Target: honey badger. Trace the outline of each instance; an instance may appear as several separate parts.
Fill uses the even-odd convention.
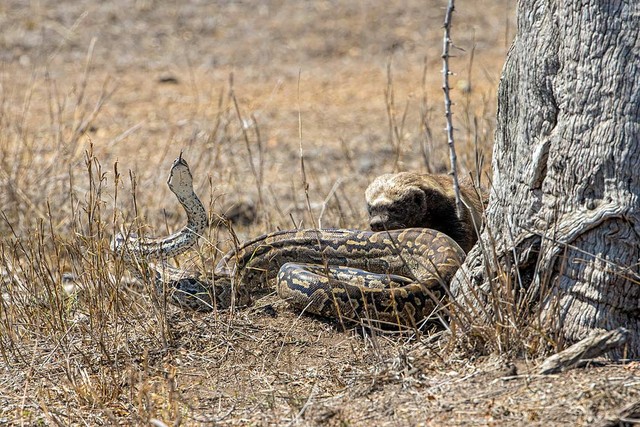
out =
[[[370,184],[365,193],[370,220],[370,227],[374,231],[416,227],[432,228],[445,233],[458,243],[465,252],[469,251],[477,240],[476,228],[480,228],[482,219],[483,201],[469,183],[460,182],[460,194],[463,205],[463,211],[460,219],[457,218],[455,196],[452,178],[446,175],[421,174],[409,172],[393,174],[385,174],[378,177]]]

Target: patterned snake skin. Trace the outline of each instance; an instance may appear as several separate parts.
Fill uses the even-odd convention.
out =
[[[373,322],[378,325],[398,325],[415,326],[422,320],[431,316],[446,295],[446,286],[466,256],[461,248],[445,234],[429,229],[419,228],[377,232],[350,230],[300,230],[275,232],[258,237],[227,253],[220,261],[210,277],[199,277],[197,273],[171,267],[164,261],[168,258],[187,251],[207,228],[206,211],[193,191],[192,178],[187,164],[180,156],[173,164],[168,184],[186,211],[188,218],[187,225],[168,237],[154,239],[116,236],[112,248],[123,257],[130,270],[139,275],[153,275],[156,291],[162,295],[167,291],[168,301],[180,306],[200,311],[250,304],[252,296],[275,285],[278,295],[297,310],[335,319]],[[158,265],[140,271],[140,267],[153,260],[161,260]]]

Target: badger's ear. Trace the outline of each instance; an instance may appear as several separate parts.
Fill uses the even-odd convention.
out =
[[[406,189],[402,199],[397,202],[405,205],[409,209],[413,209],[414,206],[420,208],[425,205],[426,199],[426,194],[423,188],[416,186],[411,186]]]
[[[424,190],[420,189],[415,189],[417,190],[413,192],[411,196],[411,202],[417,206],[421,206],[425,203],[426,197]]]

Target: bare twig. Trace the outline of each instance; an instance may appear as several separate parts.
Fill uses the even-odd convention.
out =
[[[423,141],[421,145],[421,152],[426,170],[429,173],[433,173],[434,167],[432,159],[433,149],[433,138],[430,123],[429,124],[431,110],[428,105],[427,88],[427,57],[425,56],[423,60],[423,67],[421,84],[420,120],[423,137]]]
[[[621,409],[615,414],[611,416],[608,416],[596,422],[592,427],[615,427],[625,425],[630,425],[637,424],[640,420],[640,401],[636,401],[627,405]]]
[[[252,116],[252,122],[245,121],[241,113],[240,108],[235,93],[233,82],[233,74],[230,75],[230,97],[233,103],[239,123],[249,158],[250,167],[255,180],[257,189],[260,206],[264,205],[263,195],[262,170],[262,154],[263,152],[261,142],[259,136],[259,132],[255,131],[258,137],[258,157],[259,169],[256,169],[253,151],[251,145],[250,139],[247,131],[249,127],[257,127],[257,124],[253,115]]]
[[[311,218],[311,222],[315,225],[316,223],[311,206],[309,195],[309,184],[306,173],[302,141],[302,120],[300,100],[300,89],[301,71],[300,69],[298,75],[297,90],[298,124],[299,152],[300,164],[302,183],[305,195],[305,198],[308,211]]]
[[[391,58],[387,64],[387,84],[385,90],[385,100],[389,129],[389,141],[395,154],[393,170],[398,172],[402,146],[404,139],[404,128],[409,108],[409,99],[405,104],[403,112],[399,123],[396,114],[395,94],[394,90],[391,64]]]
[[[445,16],[444,27],[443,50],[442,58],[443,60],[443,86],[446,124],[447,137],[450,155],[451,173],[453,176],[453,182],[456,201],[456,208],[458,217],[461,217],[462,212],[462,208],[457,170],[457,158],[455,150],[454,137],[454,132],[452,120],[451,104],[449,81],[449,65],[448,61],[450,56],[449,51],[451,43],[450,32],[451,28],[452,14],[454,10],[454,0],[449,0]]]
[[[327,207],[329,202],[336,192],[342,183],[344,179],[340,178],[339,179],[335,181],[335,182],[324,201],[323,202],[322,206],[321,211],[318,217],[318,227],[322,229],[322,220]]]
[[[539,368],[539,374],[551,374],[563,371],[578,366],[581,362],[598,357],[612,350],[624,346],[630,337],[629,331],[624,328],[620,327],[614,330],[603,332],[594,332],[586,338],[566,349],[546,359]]]

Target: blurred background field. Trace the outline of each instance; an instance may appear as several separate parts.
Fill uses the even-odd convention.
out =
[[[428,330],[401,336],[372,334],[295,314],[271,295],[247,309],[200,314],[163,306],[149,297],[149,285],[134,282],[108,251],[109,240],[122,226],[157,235],[177,230],[185,218],[165,183],[172,160],[182,151],[195,176],[197,191],[215,219],[226,214],[240,240],[279,229],[313,226],[367,228],[364,188],[378,174],[403,170],[447,172],[449,168],[445,141],[441,66],[444,1],[186,1],[38,1],[6,0],[0,3],[0,336],[0,425],[55,425],[248,425],[452,425],[510,423],[587,423],[635,392],[637,366],[619,368],[614,380],[576,372],[550,383],[537,377],[506,382],[500,378],[529,368],[531,362],[492,355],[491,346],[474,350],[462,340],[438,341]],[[485,0],[458,4],[454,17],[451,69],[458,156],[462,174],[480,176],[485,187],[489,185],[496,91],[504,58],[514,34],[515,1]],[[178,260],[182,266],[208,271],[231,243],[227,228],[213,226],[196,251]]]
[[[300,147],[304,155],[311,202],[316,214],[335,185],[333,204],[341,200],[350,202],[338,219],[331,209],[322,225],[360,227],[365,225],[362,195],[367,183],[378,174],[399,170],[448,170],[442,105],[441,68],[443,5],[436,2],[196,2],[179,3],[146,1],[98,2],[33,2],[9,1],[0,6],[2,107],[3,186],[16,186],[24,195],[15,197],[4,191],[3,209],[16,215],[11,222],[31,221],[50,203],[54,212],[64,208],[68,177],[83,173],[84,153],[91,142],[95,156],[109,173],[117,160],[119,172],[135,171],[141,191],[137,198],[147,221],[153,224],[171,199],[163,183],[170,163],[182,149],[197,176],[199,193],[212,192],[219,210],[240,199],[259,204],[257,227],[247,232],[264,232],[269,226],[291,227],[291,219],[311,227],[311,218],[304,218]],[[506,50],[513,33],[513,5],[505,1],[488,1],[457,11],[452,66],[458,149],[464,172],[475,169],[474,144],[479,144],[488,171],[495,109],[495,90]],[[76,179],[74,193],[82,194],[82,179]]]

